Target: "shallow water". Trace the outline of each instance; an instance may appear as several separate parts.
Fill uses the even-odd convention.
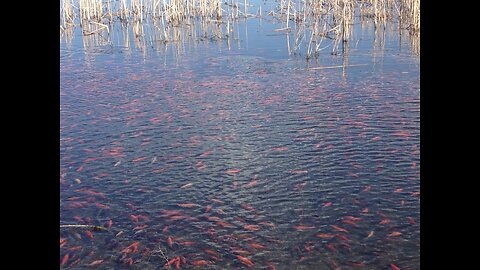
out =
[[[347,54],[332,55],[326,49],[316,60],[306,61],[304,55],[288,54],[286,35],[275,32],[273,23],[251,19],[238,26],[238,39],[231,43],[206,40],[174,45],[127,46],[119,39],[107,45],[85,43],[78,31],[70,42],[61,41],[61,63],[60,219],[62,224],[90,224],[109,227],[109,231],[61,230],[60,260],[68,257],[62,268],[79,269],[165,269],[166,260],[180,256],[180,269],[247,269],[238,256],[252,260],[253,269],[389,269],[393,263],[401,269],[419,269],[420,222],[419,197],[419,119],[420,115],[419,62],[406,40],[401,40],[397,32],[386,30],[382,46],[377,46],[372,26],[358,27]],[[307,68],[342,65],[347,61],[347,67],[312,70]]]

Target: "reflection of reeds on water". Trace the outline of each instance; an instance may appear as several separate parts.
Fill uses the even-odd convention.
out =
[[[237,19],[255,16],[248,12],[249,2],[245,0],[61,0],[61,31],[76,25],[81,26],[83,36],[97,35],[104,36],[98,40],[108,40],[113,25],[118,25],[120,21],[126,27],[130,27],[135,41],[139,47],[145,47],[147,43],[151,45],[156,42],[166,43],[177,42],[194,37],[202,40],[209,39],[221,40],[226,39],[229,46],[232,32]],[[419,52],[420,6],[420,0],[279,0],[273,11],[266,13],[279,23],[277,31],[285,32],[287,39],[288,53],[298,54],[304,52],[307,59],[316,58],[320,52],[327,50],[334,55],[347,52],[352,33],[352,26],[357,22],[356,18],[373,21],[375,29],[385,29],[388,22],[396,22],[400,29],[405,29],[409,31],[412,40],[411,44],[414,51]],[[154,36],[153,40],[148,35]],[[261,13],[260,9],[257,14]]]

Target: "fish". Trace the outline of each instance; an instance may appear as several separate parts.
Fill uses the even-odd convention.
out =
[[[200,157],[204,157],[207,156],[213,152],[213,150],[209,150],[205,152],[200,155]]]
[[[94,261],[89,264],[86,265],[90,266],[95,266],[100,264],[104,261],[101,259],[100,260],[96,260]]]
[[[196,266],[203,266],[207,265],[211,263],[210,261],[202,260],[195,260],[190,263]]]
[[[182,242],[179,242],[180,245],[189,246],[196,244],[196,242],[186,241]]]
[[[391,222],[391,220],[389,219],[383,219],[382,222],[381,220],[379,224],[383,224],[381,225],[386,224],[387,224]]]
[[[107,228],[111,228],[113,224],[113,222],[110,218],[110,220],[108,220],[106,224]]]
[[[124,253],[128,254],[129,253],[136,253],[138,251],[138,247],[140,243],[141,242],[135,241],[137,242],[134,242],[130,245],[123,249],[121,252]]]
[[[315,227],[313,226],[307,226],[299,225],[297,226],[293,226],[294,229],[299,230],[308,230],[315,229]]]
[[[369,238],[373,236],[374,235],[374,231],[372,231],[368,234],[367,238]]]
[[[185,189],[183,188],[188,188],[193,186],[193,183],[188,183],[186,184],[181,186],[180,188]]]
[[[364,208],[361,212],[362,213],[368,213],[369,211],[369,209],[368,208]]]
[[[181,207],[188,208],[200,207],[200,205],[199,204],[189,203],[183,203],[179,204],[176,204]]]
[[[248,204],[241,204],[240,207],[244,208],[244,209],[252,211],[256,211],[256,209],[252,206]]]
[[[114,165],[114,167],[116,167],[121,164],[121,161],[117,161]]]
[[[349,233],[349,231],[336,225],[331,225],[332,228],[338,231],[342,232]]]
[[[103,209],[110,209],[110,207],[104,204],[100,203],[96,203],[95,206],[96,206]]]
[[[308,170],[290,170],[289,172],[298,174],[303,173],[308,173]]]
[[[262,249],[266,248],[266,246],[256,243],[248,243],[250,244],[246,244],[249,246],[256,249]]]
[[[250,268],[252,268],[254,265],[254,263],[249,259],[239,255],[236,255],[236,258],[243,264]]]
[[[205,249],[204,251],[209,254],[215,256],[220,256],[221,254],[213,250],[209,249]]]
[[[168,232],[169,226],[165,226],[162,230],[163,234],[164,233]]]
[[[143,225],[139,225],[132,229],[135,230],[142,230],[148,227],[150,225],[145,224]]]
[[[261,229],[261,227],[257,225],[245,225],[243,228],[246,230],[253,231],[257,231]]]
[[[392,237],[399,236],[403,233],[395,231],[389,234],[387,235],[390,237]]]
[[[171,259],[170,260],[166,262],[164,266],[168,266],[174,264],[178,259],[178,257]]]
[[[130,214],[130,219],[131,217],[132,221],[137,222],[139,222],[139,218],[136,216],[132,214]]]
[[[330,207],[332,204],[332,202],[328,202],[324,203],[322,207]]]
[[[71,255],[68,254],[64,255],[64,256],[60,264],[61,266],[65,265],[68,261],[70,256]]]
[[[144,160],[148,157],[141,157],[137,158],[131,161],[134,162],[136,162],[134,163],[139,162]]]
[[[414,220],[412,217],[407,217],[408,222],[413,225],[416,224],[415,218]]]
[[[243,187],[247,188],[252,187],[258,184],[258,182],[259,181],[255,180],[250,182]]]
[[[289,148],[287,147],[275,147],[277,148],[272,148],[272,151],[288,151]]]
[[[230,174],[231,175],[239,173],[241,170],[237,169],[231,169],[229,170],[228,171],[227,169],[226,174]]]
[[[400,268],[394,264],[390,264],[390,266],[392,269],[393,270],[400,270]]]
[[[173,243],[174,245],[173,238],[170,236],[168,236],[167,241],[168,246],[171,248],[173,248]]]
[[[222,204],[224,204],[224,202],[220,200],[212,198],[211,200],[210,198],[210,201]]]
[[[213,207],[214,206],[209,205],[205,207],[205,212],[209,212]]]
[[[333,238],[334,236],[335,235],[324,233],[319,233],[321,234],[317,234],[316,236],[322,238]]]
[[[91,231],[87,230],[85,231],[87,232],[85,232],[87,236],[91,239],[94,239],[94,237]]]
[[[394,192],[395,193],[399,193],[403,191],[403,188],[397,188],[399,189],[395,189]]]
[[[222,221],[218,221],[215,223],[223,227],[229,227],[227,228],[234,227],[233,225],[227,222]]]
[[[371,190],[371,185],[369,185],[365,187],[362,191],[363,192],[367,192]]]

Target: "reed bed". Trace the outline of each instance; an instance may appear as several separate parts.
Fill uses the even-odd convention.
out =
[[[158,41],[171,42],[178,40],[178,30],[189,28],[183,26],[213,22],[223,26],[222,35],[218,35],[218,39],[224,39],[230,35],[237,19],[258,16],[262,13],[260,8],[255,15],[249,13],[250,3],[246,0],[61,0],[61,31],[76,25],[81,25],[83,35],[90,35],[103,32],[116,22],[131,24],[135,38],[145,35],[143,28],[146,21],[153,24],[160,34]],[[420,29],[420,0],[280,0],[273,10],[264,13],[280,23],[279,31],[284,31],[288,35],[293,32],[293,53],[305,50],[307,59],[318,56],[320,51],[330,48],[333,55],[345,51],[352,32],[352,26],[357,17],[372,20],[376,28],[385,28],[387,23],[393,21],[398,22],[399,28],[408,30],[412,36],[419,37]],[[289,37],[287,37],[288,46],[290,51]],[[325,44],[325,39],[332,41]],[[411,43],[419,44],[418,40]],[[173,27],[178,27],[174,32]]]

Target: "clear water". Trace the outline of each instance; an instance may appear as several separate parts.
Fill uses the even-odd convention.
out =
[[[130,43],[125,43],[126,33],[112,29],[109,43],[87,41],[77,28],[70,40],[61,39],[61,70],[60,213],[61,224],[88,224],[109,227],[109,232],[61,229],[60,262],[68,256],[61,269],[165,269],[166,260],[180,256],[180,269],[248,269],[238,256],[252,260],[251,269],[391,269],[391,263],[402,269],[419,269],[420,218],[419,207],[420,171],[419,119],[420,115],[419,58],[412,50],[409,40],[392,27],[376,35],[371,24],[357,24],[347,52],[333,55],[327,47],[317,58],[306,62],[304,53],[289,54],[287,40],[293,44],[295,38],[273,30],[281,27],[278,23],[254,18],[238,23],[230,40],[213,41],[207,38],[166,44],[156,42],[150,34],[137,43],[131,33]],[[345,64],[346,68],[307,69],[313,67],[340,66]],[[137,241],[137,248],[127,248]]]

